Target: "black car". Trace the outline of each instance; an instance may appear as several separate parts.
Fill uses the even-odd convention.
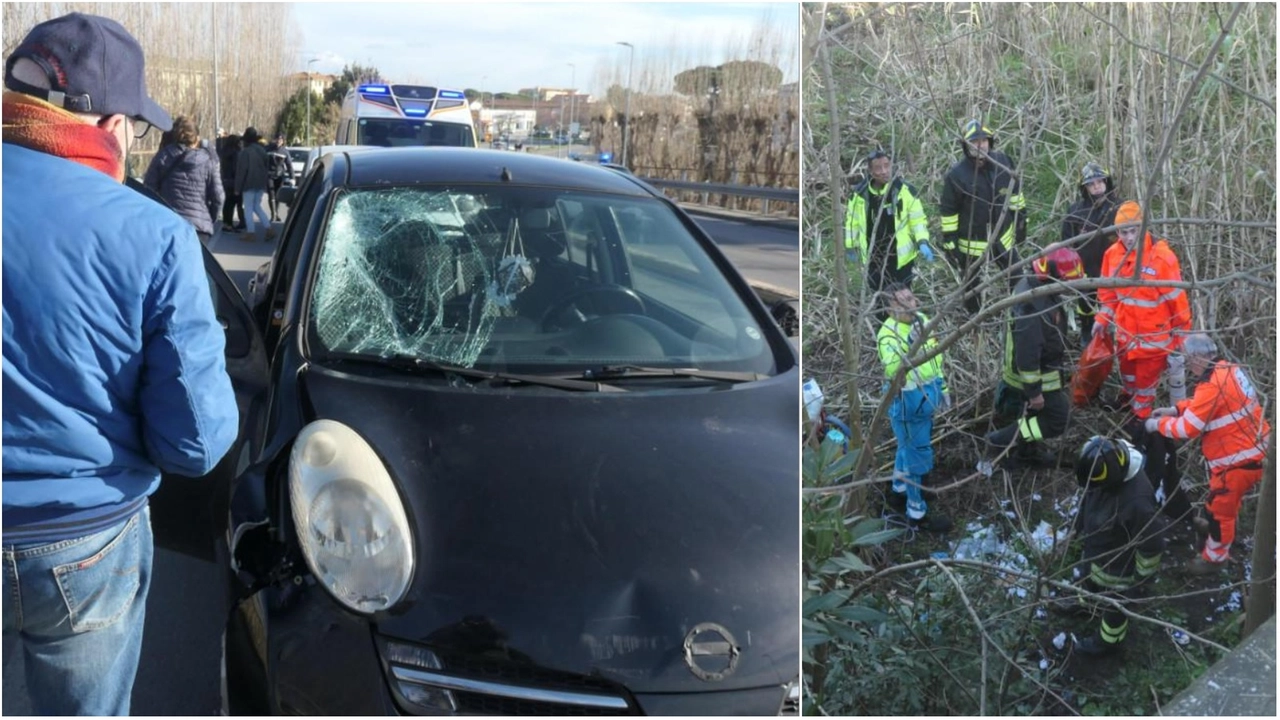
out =
[[[707,236],[679,208],[633,177],[604,168],[523,154],[456,148],[399,148],[326,154],[304,180],[270,266],[261,273],[251,309],[211,256],[205,255],[242,414],[242,437],[207,483],[168,477],[153,500],[157,543],[216,559],[226,568],[229,615],[224,641],[224,697],[229,713],[403,714],[795,714],[799,695],[799,379],[796,354],[762,303]],[[211,511],[215,542],[198,514]]]

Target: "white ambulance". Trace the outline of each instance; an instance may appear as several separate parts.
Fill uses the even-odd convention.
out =
[[[476,147],[477,143],[470,108],[463,92],[426,86],[382,84],[362,84],[348,92],[341,109],[335,144],[381,146],[449,146]]]

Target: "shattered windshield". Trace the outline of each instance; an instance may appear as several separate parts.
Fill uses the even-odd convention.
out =
[[[561,372],[622,364],[774,373],[775,361],[764,332],[735,291],[671,210],[656,200],[546,188],[508,186],[361,188],[337,194],[324,232],[310,306],[310,343],[323,350],[381,357],[408,357],[470,368],[527,372]]]

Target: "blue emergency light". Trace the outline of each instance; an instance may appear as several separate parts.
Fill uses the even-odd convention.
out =
[[[613,156],[611,152],[601,152],[598,159],[600,163],[608,163],[612,162]]]
[[[413,115],[422,116],[426,115],[426,110],[422,108],[404,108],[404,113],[407,115]]]
[[[455,91],[441,91],[437,94],[440,98],[459,99],[464,99],[465,97],[463,93]]]
[[[374,93],[387,94],[390,92],[388,87],[384,85],[363,85],[358,88],[359,93]]]

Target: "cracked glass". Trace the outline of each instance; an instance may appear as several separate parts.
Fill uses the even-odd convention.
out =
[[[310,342],[322,350],[380,357],[407,357],[488,370],[528,372],[563,372],[620,364],[774,373],[775,361],[764,332],[736,292],[676,214],[663,203],[647,198],[507,184],[466,187],[352,188],[336,194],[325,228],[311,297]]]

